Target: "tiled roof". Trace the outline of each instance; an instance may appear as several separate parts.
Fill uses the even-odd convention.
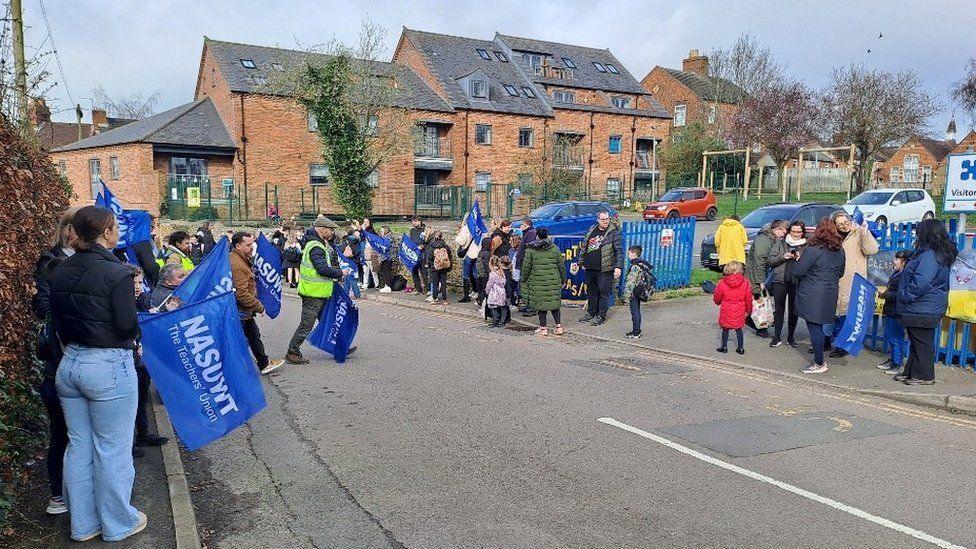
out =
[[[673,77],[690,89],[703,101],[711,101],[734,104],[738,104],[745,93],[739,87],[727,80],[714,77],[705,77],[693,72],[666,68],[662,67],[665,72]]]
[[[234,149],[236,145],[218,114],[214,105],[210,98],[204,98],[166,111],[58,148],[54,151],[67,151],[140,142],[146,143],[198,147]]]
[[[274,90],[276,74],[283,70],[287,70],[309,59],[328,59],[327,55],[287,49],[243,44],[206,39],[205,46],[212,54],[231,90],[237,92],[276,95],[288,95],[288,90]],[[371,73],[380,76],[390,75],[392,70],[396,72],[396,80],[401,92],[394,101],[398,107],[443,112],[452,112],[451,108],[418,77],[408,68],[402,65],[383,62],[371,62]],[[254,69],[245,68],[240,60],[250,60],[256,65]]]
[[[41,145],[49,150],[59,148],[79,140],[79,123],[53,122],[41,122],[36,129],[36,132]],[[81,123],[81,133],[82,139],[91,135],[92,131],[92,125],[87,123]]]
[[[916,139],[922,147],[923,147],[934,157],[937,162],[941,162],[952,150],[957,144],[953,141],[946,141],[933,139],[921,136],[916,136]]]

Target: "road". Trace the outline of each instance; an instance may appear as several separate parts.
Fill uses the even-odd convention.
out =
[[[313,364],[285,367],[264,380],[269,405],[250,425],[186,458],[201,531],[209,547],[433,548],[816,547],[933,547],[976,546],[976,524],[968,517],[976,491],[972,465],[976,452],[976,421],[867,399],[854,399],[704,362],[683,361],[585,338],[540,340],[530,332],[490,329],[470,319],[367,301],[361,301],[360,350],[341,368],[315,349],[306,351]],[[260,323],[271,352],[281,354],[298,314],[297,300],[286,298],[280,318]]]

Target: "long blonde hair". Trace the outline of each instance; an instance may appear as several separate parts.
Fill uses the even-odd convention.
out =
[[[61,243],[61,237],[62,233],[66,227],[72,225],[75,214],[80,208],[78,207],[71,207],[64,211],[59,219],[53,238],[52,247],[60,247],[65,246],[69,243]]]

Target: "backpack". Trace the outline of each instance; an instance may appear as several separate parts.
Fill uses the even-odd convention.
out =
[[[406,288],[407,284],[406,280],[403,276],[399,275],[395,275],[390,282],[390,288],[394,291],[398,292],[402,291]]]
[[[644,302],[649,301],[655,289],[656,279],[652,271],[653,267],[645,263],[635,263],[632,268],[638,268],[640,272],[638,281],[633,290],[633,296],[640,302]]]
[[[438,271],[449,269],[451,266],[450,251],[445,247],[440,247],[433,250],[433,268]]]

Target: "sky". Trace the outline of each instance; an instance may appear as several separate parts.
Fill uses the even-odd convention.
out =
[[[498,33],[609,49],[639,81],[656,65],[678,68],[692,47],[704,52],[730,45],[742,34],[749,33],[771,50],[792,76],[817,89],[827,85],[832,67],[856,63],[887,71],[915,70],[928,91],[944,108],[930,123],[930,134],[942,138],[955,108],[947,91],[962,75],[967,59],[976,54],[976,27],[973,23],[973,0],[875,1],[765,1],[657,0],[603,1],[599,0],[387,1],[335,2],[322,1],[180,0],[23,0],[27,48],[49,50],[51,42],[39,2],[44,1],[52,38],[64,69],[62,77],[52,55],[46,57],[54,86],[47,95],[55,120],[73,121],[73,103],[80,103],[88,119],[93,88],[100,84],[112,96],[159,92],[158,112],[191,101],[204,38],[290,48],[336,41],[353,45],[365,18],[386,29],[387,59],[391,56],[403,27],[487,39]],[[956,118],[960,133],[972,123],[959,113]]]

